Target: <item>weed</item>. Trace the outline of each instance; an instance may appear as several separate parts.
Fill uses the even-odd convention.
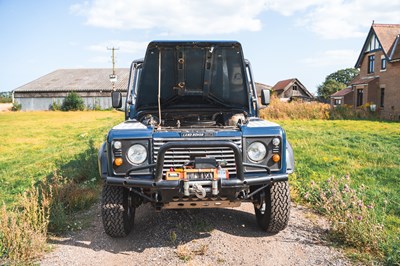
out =
[[[53,103],[49,106],[49,110],[54,111],[60,111],[62,106],[62,104],[57,101],[53,101]]]
[[[176,232],[175,231],[171,231],[170,234],[170,241],[175,244],[175,242],[177,238]]]
[[[176,250],[176,253],[179,259],[184,260],[182,261],[187,262],[193,259],[194,256],[199,255],[197,256],[201,256],[205,255],[208,250],[208,245],[202,244],[198,247],[193,249],[190,248],[186,245],[179,245]]]
[[[321,212],[328,216],[331,223],[331,233],[332,237],[354,248],[358,248],[363,252],[368,252],[376,255],[382,259],[382,254],[380,246],[386,238],[383,224],[384,216],[378,216],[378,213],[385,213],[385,210],[379,211],[374,210],[376,207],[373,202],[367,202],[365,193],[366,187],[362,185],[356,189],[352,187],[350,176],[346,175],[345,177],[339,178],[331,177],[320,185],[318,185],[313,182],[309,191],[303,197],[310,202]]]
[[[193,253],[192,252],[187,246],[183,245],[179,245],[176,250],[176,253],[179,259],[185,262],[189,262],[193,257]]]
[[[0,264],[24,264],[30,261],[46,250],[47,230],[49,222],[50,210],[50,204],[51,194],[47,194],[42,188],[37,188],[33,187],[23,194],[20,201],[20,208],[14,208],[11,210],[7,210],[4,204],[0,210]]]

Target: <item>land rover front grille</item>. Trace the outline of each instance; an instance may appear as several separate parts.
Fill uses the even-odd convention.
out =
[[[165,155],[164,162],[163,170],[163,174],[171,168],[182,167],[186,162],[195,157],[206,157],[215,158],[217,162],[226,162],[226,166],[223,168],[228,169],[230,174],[236,174],[235,156],[233,150],[227,147],[189,147],[187,148],[173,148],[168,150]],[[153,140],[153,149],[154,163],[157,159],[158,152],[161,146],[169,142],[176,142],[183,141],[182,139],[172,139],[158,138]],[[204,141],[208,143],[212,141],[230,141],[234,143],[241,149],[242,149],[241,137],[237,138],[207,138],[185,139],[184,141]]]

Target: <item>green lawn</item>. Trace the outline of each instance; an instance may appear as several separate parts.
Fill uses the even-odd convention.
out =
[[[400,234],[400,123],[389,122],[338,120],[334,121],[326,120],[284,120],[278,121],[285,129],[295,152],[296,174],[292,184],[306,190],[312,180],[319,183],[333,176],[339,177],[349,174],[355,187],[365,185],[369,201],[377,206],[383,207],[387,201],[385,224],[392,234]]]
[[[88,145],[89,139],[93,139],[97,148],[103,140],[108,130],[114,125],[122,121],[124,117],[123,113],[114,111],[91,112],[12,112],[0,114],[0,136],[1,140],[0,149],[0,202],[4,201],[7,205],[11,204],[17,195],[24,191],[30,186],[32,182],[40,180],[49,175],[55,170],[58,162],[67,162],[80,153],[88,149]]]
[[[341,177],[349,173],[354,187],[365,185],[367,193],[367,200],[382,210],[386,202],[387,206],[382,214],[384,218],[384,223],[389,235],[396,237],[400,234],[400,124],[392,122],[308,120],[283,120],[278,122],[285,128],[288,137],[295,151],[296,171],[290,180],[292,187],[306,191],[310,186],[311,181],[321,183],[332,176]],[[103,140],[107,132],[112,126],[124,120],[124,113],[113,111],[101,112],[16,112],[0,114],[0,202],[2,201],[11,206],[17,195],[26,190],[32,182],[40,180],[52,174],[62,164],[67,164],[88,149],[89,140],[93,140],[97,148]],[[393,250],[400,250],[395,241]]]

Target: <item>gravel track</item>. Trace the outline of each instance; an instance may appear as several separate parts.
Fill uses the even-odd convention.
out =
[[[167,210],[157,213],[148,205],[144,205],[137,209],[134,228],[130,235],[124,238],[115,239],[106,235],[103,230],[100,213],[100,205],[98,204],[85,214],[94,217],[91,225],[87,228],[64,237],[50,239],[55,250],[48,254],[40,261],[40,265],[352,265],[339,250],[330,247],[324,239],[326,228],[326,221],[306,208],[299,206],[292,206],[289,224],[285,230],[275,235],[267,235],[258,228],[256,221],[252,204],[246,203],[237,208],[215,209]]]

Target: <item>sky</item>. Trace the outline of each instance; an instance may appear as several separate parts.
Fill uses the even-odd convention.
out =
[[[236,40],[242,43],[245,57],[250,60],[256,81],[272,86],[281,79],[298,78],[310,92],[315,93],[319,84],[323,82],[326,76],[338,70],[354,66],[373,21],[381,24],[400,23],[400,0],[216,0],[112,0],[91,0],[87,1],[71,0],[58,1],[50,0],[0,0],[0,54],[0,91],[10,91],[58,69],[79,68],[112,68],[111,51],[106,48],[116,47],[116,67],[127,68],[134,59],[143,58],[147,44],[153,40]]]

